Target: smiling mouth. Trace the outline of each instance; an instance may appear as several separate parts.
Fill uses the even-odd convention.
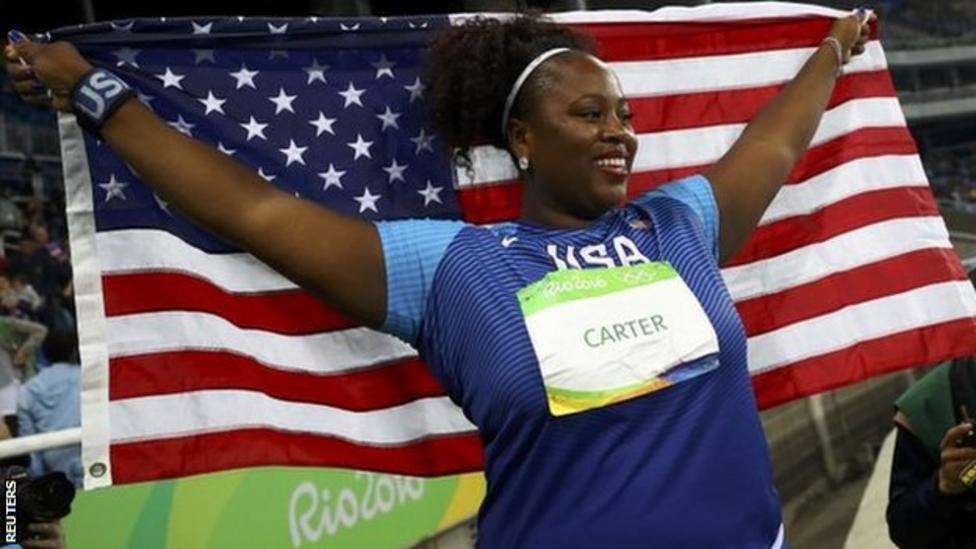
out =
[[[621,157],[614,157],[612,158],[603,158],[594,161],[594,165],[602,171],[619,176],[625,176],[629,174],[629,170],[626,159]]]

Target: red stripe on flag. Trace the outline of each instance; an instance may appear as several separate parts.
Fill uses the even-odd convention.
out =
[[[933,364],[970,353],[976,333],[976,319],[967,318],[928,326],[858,343],[850,347],[821,355],[770,371],[754,375],[752,379],[759,407],[763,409],[800,397],[832,389],[878,375],[926,363]]]
[[[789,176],[788,184],[799,183],[835,167],[855,159],[887,155],[905,155],[918,153],[908,128],[900,127],[862,128],[811,148],[801,158]],[[496,183],[468,187],[457,190],[457,199],[466,221],[473,223],[493,223],[517,218],[520,213],[522,192],[521,183],[514,181]],[[628,197],[633,198],[662,184],[704,171],[708,165],[678,167],[634,173],[628,180]]]
[[[742,89],[724,90],[651,97],[629,97],[629,103],[634,116],[633,125],[636,133],[645,133],[747,122],[784,87],[786,83],[782,84]],[[839,80],[826,108],[833,108],[851,100],[872,97],[896,97],[896,92],[891,79],[886,70],[848,74]]]
[[[292,290],[258,293],[239,293],[229,292],[204,279],[186,273],[174,272],[153,272],[149,273],[115,274],[102,276],[106,316],[116,316],[135,313],[182,310],[212,313],[221,316],[238,327],[258,329],[289,335],[307,334],[351,328],[360,325],[331,308],[310,293],[300,290]]]
[[[736,307],[742,318],[748,335],[752,336],[762,334],[794,323],[836,311],[844,307],[926,286],[932,284],[966,279],[966,275],[951,248],[930,248],[904,254],[842,272],[836,272],[818,280],[786,289],[777,293],[736,302]]]
[[[422,398],[443,395],[443,389],[420,359],[412,358],[378,364],[350,372],[327,374],[272,368],[246,356],[226,351],[179,351],[110,358],[109,394],[110,400],[213,389],[233,389],[258,391],[277,399],[326,405],[356,411],[368,411],[399,405]]]
[[[736,21],[694,22],[651,22],[587,23],[572,25],[586,31],[597,40],[597,53],[603,59],[609,61],[631,61],[732,54],[818,46],[834,21],[829,17],[806,16],[804,17],[751,19]],[[873,23],[871,37],[877,38],[877,24]]]
[[[260,428],[255,428],[164,439],[111,444],[110,454],[113,467],[113,483],[126,483],[171,478],[237,468],[273,465],[335,467],[422,476],[435,476],[478,471],[483,467],[483,453],[479,435],[475,432],[428,438],[400,446],[368,446],[333,437]]]
[[[859,228],[892,219],[913,217],[938,216],[939,212],[928,186],[922,187],[900,187],[866,192],[840,200],[808,215],[786,218],[761,226],[754,231],[746,246],[723,266],[737,266],[777,256],[805,246],[821,242]]]

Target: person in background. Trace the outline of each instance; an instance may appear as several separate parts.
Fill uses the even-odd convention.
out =
[[[969,357],[942,364],[931,371],[896,401],[897,414],[894,419],[897,431],[896,446],[892,466],[888,506],[886,516],[891,540],[902,549],[976,549],[976,485],[968,485],[959,478],[963,470],[976,466],[976,391],[976,357]],[[976,285],[976,270],[969,277]]]
[[[18,425],[21,436],[56,431],[80,426],[80,367],[78,358],[77,337],[73,330],[53,330],[48,335],[43,347],[44,353],[51,362],[50,366],[42,370],[22,386],[17,404]],[[76,486],[81,487],[83,480],[83,470],[80,444],[47,450],[31,454],[30,476],[40,476],[53,471],[63,471]]]
[[[67,549],[67,544],[60,518],[58,520],[33,522],[27,525],[27,530],[32,536],[20,544],[24,549]]]
[[[9,278],[0,275],[0,306],[14,316],[21,317],[34,318],[43,303],[43,298],[37,293],[24,274],[18,273]]]
[[[17,403],[21,380],[28,376],[34,371],[35,352],[47,334],[47,328],[41,324],[8,316],[0,316],[0,415],[12,438],[19,435],[17,416]],[[17,457],[0,459],[0,467],[12,465],[27,466],[27,461],[18,455]]]

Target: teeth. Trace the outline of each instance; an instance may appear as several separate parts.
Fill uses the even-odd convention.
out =
[[[626,159],[622,158],[606,158],[604,159],[599,159],[594,162],[597,166],[603,167],[618,168],[626,168]]]

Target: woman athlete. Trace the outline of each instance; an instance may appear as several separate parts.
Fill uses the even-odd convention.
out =
[[[19,36],[5,49],[14,86],[27,102],[50,102],[92,129],[162,197],[214,233],[232,241],[346,314],[414,344],[448,394],[478,427],[484,444],[488,490],[479,517],[479,544],[484,547],[598,547],[767,548],[784,546],[780,507],[747,369],[745,332],[719,272],[719,264],[742,246],[813,136],[842,65],[864,50],[869,16],[863,13],[837,20],[798,74],[751,122],[728,152],[701,174],[664,185],[627,202],[627,181],[637,148],[628,103],[612,70],[594,55],[589,39],[573,30],[532,16],[503,21],[479,19],[445,30],[430,48],[427,74],[429,121],[463,164],[474,146],[487,142],[511,152],[525,191],[519,220],[487,228],[451,221],[412,220],[373,223],[349,217],[275,189],[248,167],[176,131],[131,96],[124,83],[105,69],[95,69],[68,43],[38,44]]]

